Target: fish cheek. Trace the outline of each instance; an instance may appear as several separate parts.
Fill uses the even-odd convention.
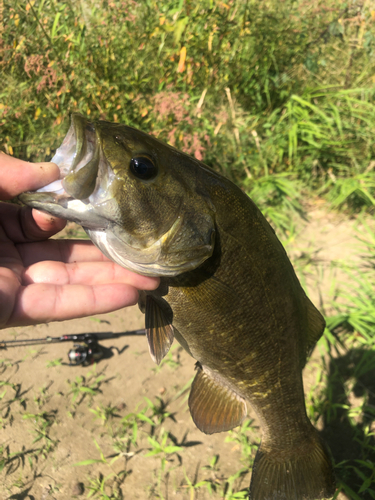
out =
[[[188,261],[194,261],[200,256],[208,258],[212,253],[215,240],[215,226],[212,214],[192,210],[191,212],[184,210],[183,215],[179,216],[179,230],[173,233],[164,241],[163,250],[166,260],[170,259],[173,261],[177,259]]]
[[[118,222],[122,228],[140,242],[150,244],[158,239],[169,230],[175,221],[182,201],[177,193],[162,190],[152,183],[144,183],[140,180],[129,178],[113,181],[112,189],[112,195],[117,201],[121,220]]]

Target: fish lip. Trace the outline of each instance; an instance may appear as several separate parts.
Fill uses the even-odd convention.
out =
[[[85,117],[78,113],[72,113],[71,118],[71,124],[60,147],[56,150],[55,154],[50,161],[58,166],[60,173],[59,179],[34,191],[27,192],[28,194],[45,193],[56,194],[56,203],[60,200],[72,200],[77,197],[71,194],[64,184],[64,179],[71,173],[77,171],[77,167],[82,168],[95,156],[99,159],[101,142],[97,127]],[[85,152],[90,144],[89,155],[85,157]]]
[[[77,170],[83,167],[93,159],[95,154],[99,163],[100,157],[101,142],[98,138],[98,132],[94,124],[88,121],[84,116],[74,112],[71,116],[71,123],[62,143],[50,161],[58,166],[60,173],[59,179],[35,191],[30,191],[22,193],[19,197],[20,201],[31,207],[50,213],[58,217],[65,218],[86,226],[101,230],[104,230],[107,225],[105,219],[100,217],[95,218],[95,222],[92,225],[89,218],[80,218],[85,210],[90,213],[92,218],[94,209],[91,202],[90,197],[92,193],[80,199],[68,190],[64,180],[70,173],[75,174]],[[72,213],[73,207],[79,208],[76,216]],[[85,145],[86,141],[90,143],[90,146]],[[95,183],[98,176],[96,175]]]
[[[99,141],[96,128],[93,123],[88,121],[86,117],[78,113],[72,113],[71,118],[71,125],[76,141],[76,152],[74,156],[74,160],[70,171],[75,170],[78,165],[82,160],[81,156],[88,144],[94,143],[94,148],[96,148]],[[93,135],[96,140],[92,141]]]
[[[89,122],[84,116],[76,113],[71,116],[71,126],[73,130],[73,137],[75,141],[76,150],[72,162],[68,171],[62,181],[64,190],[75,199],[84,200],[88,199],[96,189],[102,156],[100,132],[96,123]]]

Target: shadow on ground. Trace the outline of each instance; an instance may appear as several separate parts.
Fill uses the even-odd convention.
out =
[[[375,441],[373,433],[375,416],[375,379],[374,375],[375,361],[375,352],[365,349],[352,349],[347,354],[331,359],[329,367],[329,373],[326,391],[326,401],[330,403],[324,414],[324,427],[321,435],[330,447],[336,466],[336,471],[338,482],[351,500],[355,497],[364,500],[371,500],[375,498],[374,493],[365,487],[367,477],[369,485],[374,472],[375,454]],[[357,497],[349,496],[354,492],[359,492]]]

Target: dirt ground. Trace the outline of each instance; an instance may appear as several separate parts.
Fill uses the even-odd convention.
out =
[[[214,479],[227,478],[244,468],[239,443],[226,441],[227,434],[205,435],[198,431],[191,420],[187,405],[188,389],[179,394],[194,376],[194,360],[179,347],[175,347],[168,363],[158,370],[150,357],[145,336],[139,335],[103,341],[108,358],[101,360],[95,367],[69,366],[67,354],[72,344],[64,343],[14,348],[0,351],[1,366],[0,407],[0,442],[3,449],[3,456],[13,454],[1,473],[0,499],[34,500],[86,498],[89,493],[90,480],[127,469],[126,477],[119,487],[123,496],[117,498],[135,499],[160,498],[160,490],[166,499],[223,499],[223,493],[210,495],[204,487],[194,493],[188,488],[185,476],[197,482],[209,476]],[[314,302],[327,310],[332,292],[332,283],[341,279],[340,266],[332,267],[332,262],[356,263],[358,256],[358,242],[355,238],[358,221],[327,213],[323,208],[315,206],[309,211],[309,222],[301,226],[299,233],[287,242],[286,247],[298,271],[307,270],[306,286]],[[109,466],[114,453],[109,434],[109,427],[92,410],[112,406],[116,415],[111,421],[115,427],[122,417],[145,406],[145,396],[156,404],[160,397],[175,420],[168,418],[157,428],[156,435],[163,428],[170,432],[181,447],[180,458],[174,453],[167,462],[161,483],[158,478],[162,467],[159,456],[146,456],[151,448],[146,433],[141,430],[138,447]],[[43,325],[2,330],[2,339],[24,339],[80,333],[123,332],[144,327],[144,318],[136,306],[125,310],[96,317]],[[79,377],[85,377],[84,382],[94,388],[94,394],[81,392],[74,402],[74,383]],[[311,361],[305,371],[305,389],[307,393],[315,377]],[[247,487],[251,476],[249,470],[236,480],[237,491]],[[202,473],[202,467],[207,466],[215,455],[219,456],[215,471]],[[49,440],[53,443],[42,452],[35,452]],[[86,460],[99,460],[87,465],[73,465]],[[104,491],[112,494],[110,478]],[[259,439],[255,421],[254,441]],[[43,428],[49,438],[43,437]]]

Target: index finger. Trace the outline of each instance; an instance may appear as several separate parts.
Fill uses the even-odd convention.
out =
[[[25,191],[37,189],[50,183],[59,178],[59,168],[53,163],[46,162],[40,163],[31,163],[17,159],[4,153],[0,153],[0,200],[7,200],[12,198]]]

